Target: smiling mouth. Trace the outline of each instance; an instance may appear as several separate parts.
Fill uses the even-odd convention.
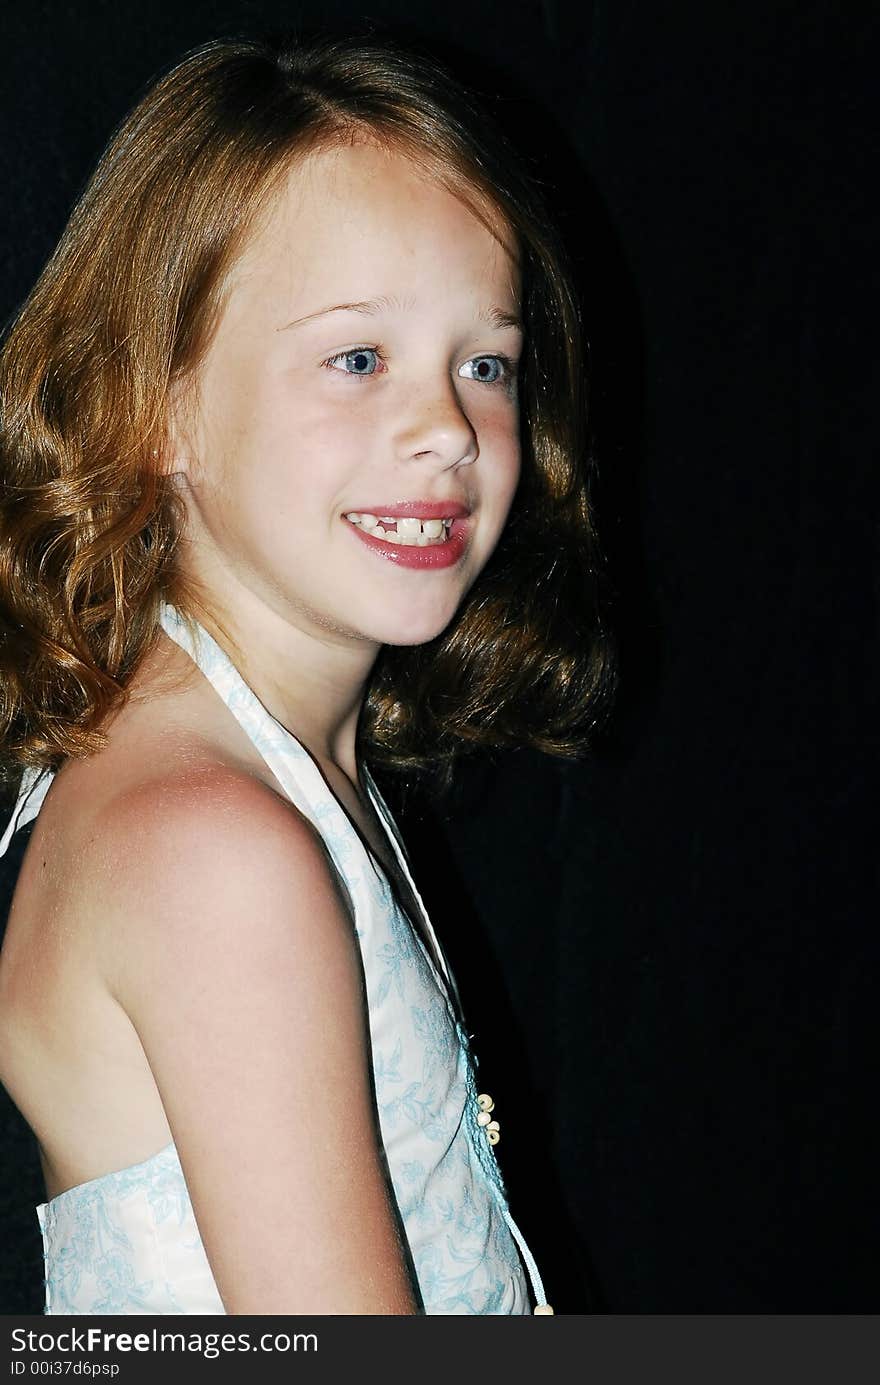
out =
[[[345,515],[346,520],[373,537],[402,546],[422,547],[441,546],[448,541],[454,519],[381,516],[365,513],[350,512]]]

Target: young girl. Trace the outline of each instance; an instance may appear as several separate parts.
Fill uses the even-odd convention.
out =
[[[187,58],[148,94],[115,136],[5,345],[2,360],[2,751],[19,793],[5,836],[31,831],[0,956],[0,1076],[38,1140],[48,1199],[40,1208],[48,1313],[551,1314],[537,1268],[510,1214],[495,1154],[500,1114],[478,1086],[456,989],[368,763],[407,770],[450,763],[463,746],[529,744],[568,755],[583,744],[610,667],[593,615],[594,554],[579,429],[581,369],[573,294],[538,197],[484,110],[429,60],[383,43],[325,40],[281,50],[253,42],[215,43]]]

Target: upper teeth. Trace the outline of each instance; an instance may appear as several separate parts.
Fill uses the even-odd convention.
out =
[[[394,541],[423,542],[429,539],[439,539],[451,526],[454,519],[422,519],[415,517],[406,517],[378,516],[367,513],[350,512],[345,516],[349,521],[378,536]],[[384,528],[395,524],[397,530]]]

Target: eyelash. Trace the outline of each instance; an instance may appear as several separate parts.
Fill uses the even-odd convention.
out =
[[[490,360],[498,361],[502,365],[504,373],[500,378],[494,381],[483,382],[489,387],[501,388],[510,391],[516,383],[517,373],[517,362],[502,353],[486,353],[470,358],[471,361]],[[336,353],[322,362],[322,366],[332,370],[335,363],[359,352],[369,352],[375,354],[383,364],[388,364],[381,348],[377,345],[360,344],[352,348]],[[349,375],[353,378],[361,378],[368,379],[379,372],[361,375],[357,372],[340,371],[336,373]]]

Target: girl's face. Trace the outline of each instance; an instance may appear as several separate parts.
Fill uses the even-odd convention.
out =
[[[187,405],[182,402],[170,429],[176,469],[183,473],[189,532],[184,567],[204,583],[219,613],[237,614],[243,623],[261,607],[323,638],[398,644],[422,643],[443,631],[499,539],[516,487],[520,465],[515,374],[521,344],[518,271],[509,254],[472,213],[404,156],[365,143],[311,154],[294,168],[268,218],[230,272],[225,307]]]

